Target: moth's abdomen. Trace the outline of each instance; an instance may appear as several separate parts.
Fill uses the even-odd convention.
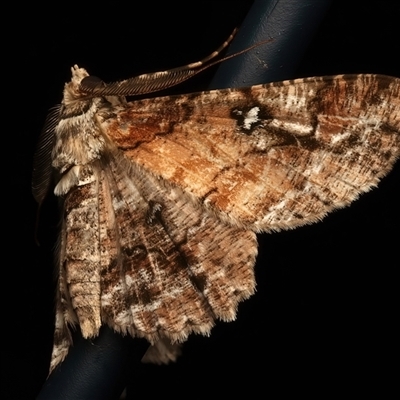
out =
[[[62,247],[60,266],[61,282],[66,282],[66,287],[60,288],[63,294],[62,299],[68,313],[71,305],[76,316],[67,317],[68,322],[73,322],[77,319],[84,337],[92,337],[98,334],[101,323],[101,306],[100,302],[101,290],[101,258],[99,216],[98,191],[98,182],[96,178],[91,183],[73,188],[66,197],[64,205],[63,228],[61,241]]]

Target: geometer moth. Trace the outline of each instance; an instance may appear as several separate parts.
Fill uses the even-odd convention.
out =
[[[167,71],[143,75],[120,82],[105,84],[77,66],[72,67],[72,80],[65,85],[63,102],[50,112],[43,131],[35,162],[33,192],[40,204],[49,188],[53,171],[58,175],[54,193],[64,201],[59,250],[56,324],[51,370],[64,359],[72,342],[69,327],[79,326],[84,338],[96,337],[102,324],[107,324],[118,332],[146,338],[152,345],[144,357],[145,361],[164,362],[176,359],[180,344],[193,332],[208,335],[216,319],[234,321],[238,303],[252,295],[255,289],[254,266],[257,249],[256,233],[290,229],[321,220],[329,211],[348,205],[362,193],[371,189],[389,172],[400,152],[400,79],[376,75],[346,75],[300,79],[237,89],[228,89],[126,102],[125,97],[157,91],[181,82],[207,67],[217,52],[203,61]]]

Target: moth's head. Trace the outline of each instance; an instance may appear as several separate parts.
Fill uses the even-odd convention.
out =
[[[84,78],[90,76],[84,68],[79,68],[76,64],[71,68],[72,76],[71,81],[65,84],[63,96],[63,104],[67,106],[75,101],[80,100],[88,94],[82,91],[80,86],[81,82]]]

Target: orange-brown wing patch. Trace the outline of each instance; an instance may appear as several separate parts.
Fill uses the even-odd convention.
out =
[[[173,97],[156,98],[128,103],[128,107],[118,111],[112,119],[100,118],[102,130],[131,161],[142,166],[148,171],[178,186],[221,214],[222,218],[238,225],[264,231],[291,228],[320,219],[330,210],[344,206],[375,185],[391,168],[400,151],[400,79],[382,76],[355,75],[304,79],[256,86],[246,89],[232,89]]]

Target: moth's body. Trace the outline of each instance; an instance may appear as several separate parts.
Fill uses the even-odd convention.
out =
[[[162,97],[126,103],[124,96],[94,93],[102,88],[86,89],[82,81],[88,75],[85,70],[74,67],[72,81],[65,86],[63,103],[50,118],[51,124],[46,131],[54,131],[51,154],[52,166],[61,174],[54,193],[64,198],[64,213],[60,245],[58,302],[52,369],[65,357],[71,344],[69,325],[79,325],[84,337],[96,337],[102,324],[107,324],[117,331],[145,338],[154,346],[147,356],[152,361],[165,362],[176,357],[177,349],[172,343],[184,341],[191,332],[209,334],[216,318],[228,321],[235,319],[238,303],[255,292],[254,268],[257,251],[256,232],[286,229],[317,221],[335,208],[344,206],[375,185],[389,171],[400,151],[400,79],[370,75],[315,78],[236,89],[208,92],[172,97]]]

